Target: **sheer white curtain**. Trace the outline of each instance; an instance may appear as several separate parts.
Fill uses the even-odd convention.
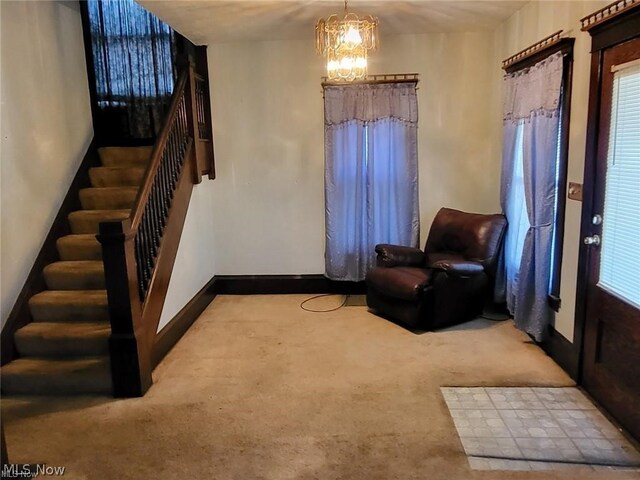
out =
[[[374,246],[379,243],[391,243],[417,247],[419,236],[417,142],[417,103],[415,83],[397,84],[333,86],[325,87],[325,157],[326,275],[329,279],[356,281],[363,280],[368,269],[375,264]]]
[[[545,337],[547,328],[553,317],[553,312],[548,305],[549,283],[552,265],[553,238],[557,193],[558,138],[560,125],[560,103],[564,63],[562,53],[556,53],[529,68],[505,76],[503,168],[501,183],[501,203],[508,221],[508,227],[505,242],[503,269],[499,273],[497,297],[506,300],[509,311],[513,314],[516,325],[539,341]]]
[[[507,261],[505,263],[507,281],[506,286],[506,300],[509,310],[513,311],[516,303],[520,262],[522,255],[526,234],[530,226],[528,218],[524,190],[523,155],[523,138],[524,124],[511,124],[515,135],[512,153],[512,167],[510,180],[510,188],[505,189],[506,197],[504,203],[504,209],[505,215],[509,221],[509,232],[505,238],[504,250]]]

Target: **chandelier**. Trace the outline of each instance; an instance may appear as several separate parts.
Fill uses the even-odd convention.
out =
[[[369,50],[378,50],[378,19],[371,16],[359,17],[355,14],[347,12],[347,0],[344,1],[344,15],[341,19],[335,13],[326,19],[320,19],[316,25],[316,50],[319,55],[326,55],[327,61],[327,76],[329,80],[338,81],[352,81],[358,79],[364,79],[367,75],[367,54]]]

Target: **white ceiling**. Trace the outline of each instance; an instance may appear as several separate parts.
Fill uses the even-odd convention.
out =
[[[176,30],[197,44],[205,44],[223,42],[312,38],[315,23],[319,18],[343,12],[343,2],[339,0],[329,1],[287,0],[136,0],[143,6],[171,25]],[[491,0],[451,0],[447,1],[437,0],[392,1],[378,0],[350,0],[349,11],[363,15],[371,14],[380,18],[380,36],[403,33],[422,33],[460,31],[478,31],[494,28],[524,5],[527,1]]]

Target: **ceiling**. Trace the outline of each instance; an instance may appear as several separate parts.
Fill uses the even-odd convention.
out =
[[[278,0],[136,0],[143,6],[168,23],[176,30],[197,44],[245,41],[295,39],[312,38],[315,23],[319,18],[343,11],[343,1]],[[374,0],[350,0],[349,11],[363,15],[371,14],[380,18],[380,36],[404,33],[418,33],[480,31],[494,28],[524,5],[527,1],[491,0],[448,0],[396,1]]]

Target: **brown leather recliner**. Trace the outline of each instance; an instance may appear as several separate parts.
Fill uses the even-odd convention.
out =
[[[485,301],[493,291],[497,260],[501,250],[507,222],[505,217],[499,213],[490,215],[467,213],[443,207],[435,217],[429,233],[424,252],[417,248],[384,244],[375,246],[378,266],[367,272],[367,305],[376,312],[414,327],[430,330],[441,328],[470,320],[481,314]]]

